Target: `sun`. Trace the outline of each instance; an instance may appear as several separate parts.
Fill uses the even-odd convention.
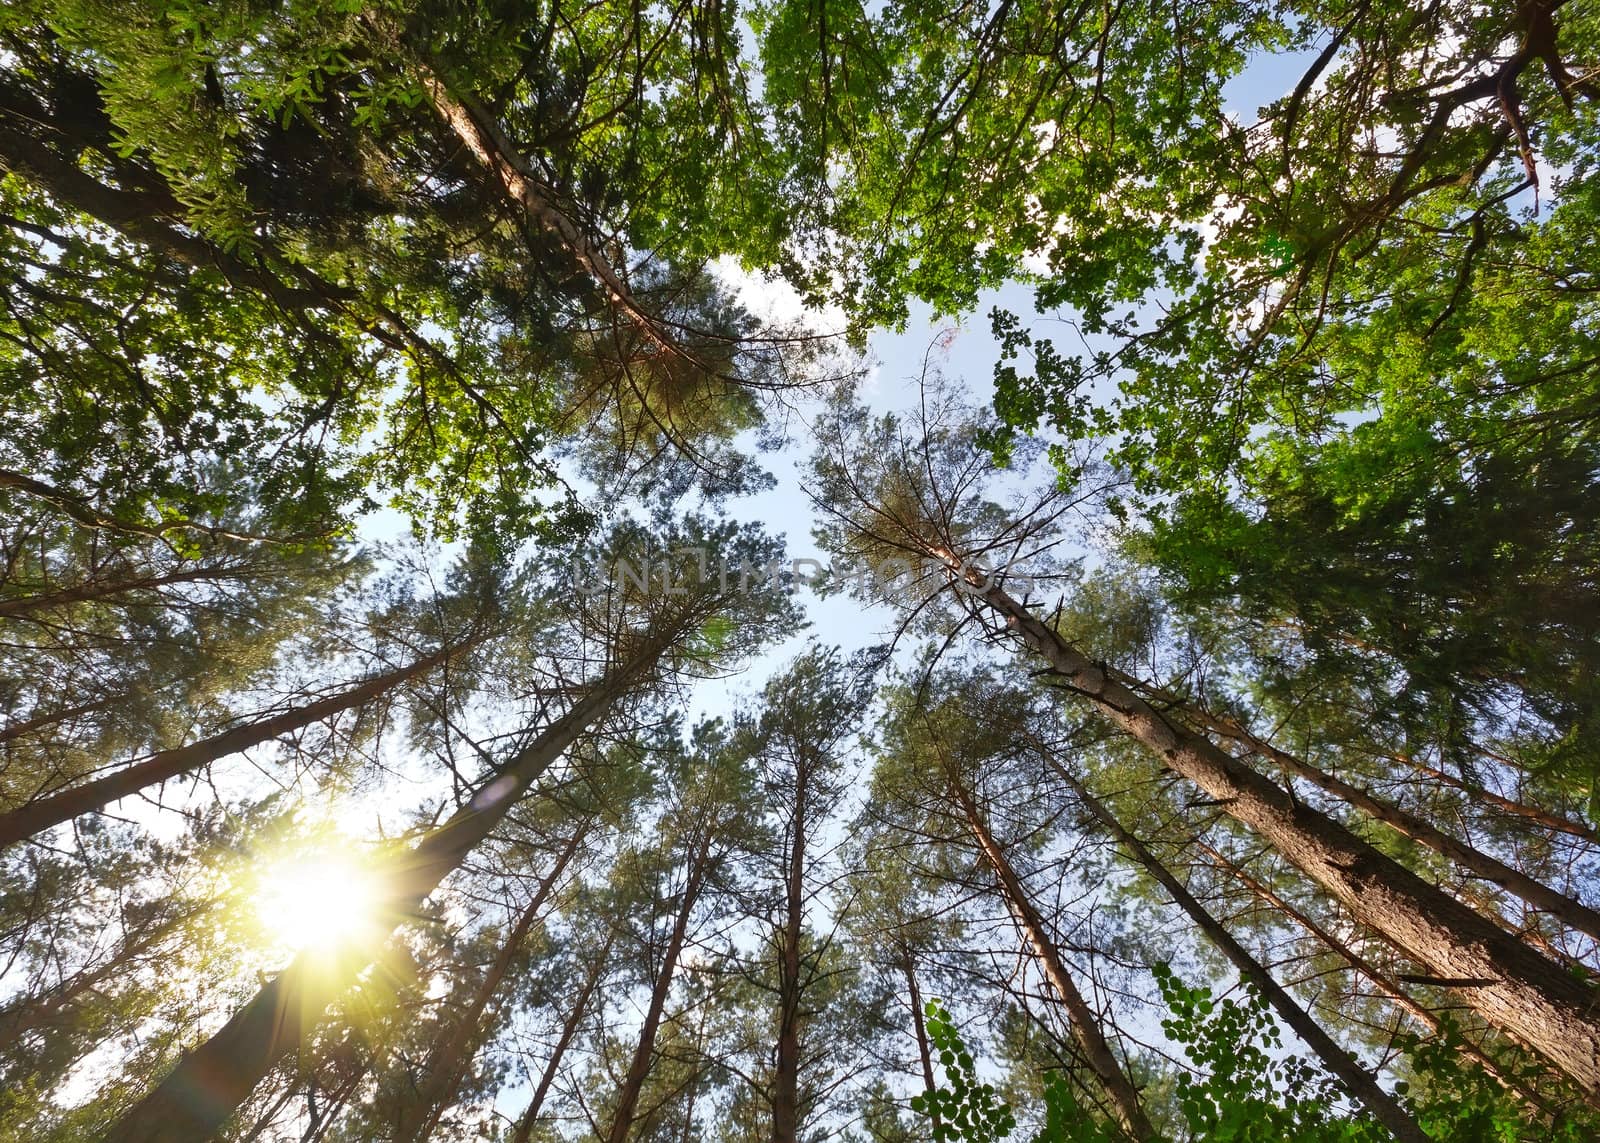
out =
[[[379,896],[374,875],[342,854],[297,855],[272,864],[263,872],[256,895],[256,911],[263,929],[276,942],[298,952],[305,949],[331,950],[353,943],[369,933],[376,924]]]

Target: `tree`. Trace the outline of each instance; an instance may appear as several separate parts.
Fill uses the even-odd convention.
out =
[[[703,723],[694,728],[687,743],[666,742],[654,754],[664,780],[663,802],[655,834],[647,844],[626,850],[617,864],[618,890],[632,901],[635,912],[623,922],[624,955],[633,961],[635,981],[644,991],[635,1035],[608,1077],[615,1091],[601,1091],[599,1135],[616,1143],[653,1131],[652,1125],[667,1115],[666,1106],[686,1084],[692,1087],[701,1066],[700,1051],[690,1044],[687,1053],[665,1051],[685,1034],[689,1013],[668,1011],[692,952],[707,960],[718,953],[701,945],[706,930],[713,932],[728,907],[717,900],[737,892],[736,849],[755,823],[751,814],[753,778],[749,755],[732,742],[720,723]],[[715,1003],[714,998],[700,997],[696,1007]]]
[[[582,687],[566,711],[530,734],[509,756],[495,762],[466,803],[414,846],[397,848],[374,863],[373,874],[383,886],[382,909],[386,922],[377,933],[346,948],[330,966],[313,954],[302,953],[201,1046],[186,1054],[162,1083],[106,1133],[107,1143],[203,1137],[214,1134],[266,1073],[319,1022],[328,1006],[354,984],[362,971],[382,956],[385,941],[498,825],[510,808],[598,718],[679,655],[695,660],[692,642],[707,622],[732,612],[734,626],[757,627],[782,608],[760,593],[721,594],[715,584],[699,584],[693,592],[645,607],[642,625],[629,628],[632,608],[615,617],[606,635],[602,674]],[[710,536],[738,542],[734,549],[748,555],[761,555],[761,540],[725,529]],[[200,1106],[187,1097],[198,1083],[212,1095]]]
[[[749,1137],[793,1143],[808,1136],[811,1125],[825,1120],[854,1069],[849,1046],[864,1022],[843,1009],[871,1006],[855,987],[840,927],[849,906],[834,896],[843,871],[839,844],[830,837],[849,787],[845,775],[852,737],[859,732],[877,662],[873,652],[845,659],[835,650],[812,644],[765,684],[757,705],[735,717],[729,747],[747,755],[757,775],[764,828],[750,831],[742,842],[747,868],[743,907],[758,932],[756,948],[736,957],[729,971],[737,973],[743,986],[734,1003],[748,1013],[734,1068],[745,1084],[733,1104]],[[831,929],[818,932],[818,920],[831,920]]]
[[[1470,777],[1491,741],[1512,742],[1518,766],[1584,792],[1590,786],[1587,716],[1595,671],[1589,601],[1595,594],[1587,503],[1592,502],[1593,446],[1585,437],[1547,431],[1521,435],[1487,449],[1464,450],[1413,434],[1409,439],[1373,428],[1313,451],[1284,449],[1260,464],[1250,506],[1188,496],[1181,512],[1132,545],[1172,578],[1179,606],[1197,612],[1226,605],[1259,622],[1293,623],[1311,660],[1301,675],[1362,688],[1379,699],[1417,750],[1431,749],[1451,767]]]
[[[1369,1072],[1327,1033],[1272,976],[1268,970],[1214,917],[1138,838],[1128,832],[1103,802],[1093,796],[1055,753],[1045,751],[1045,761],[1114,840],[1138,862],[1239,972],[1266,1000],[1280,1019],[1313,1050],[1319,1060],[1399,1140],[1423,1140],[1421,1129],[1397,1102],[1375,1082]]]
[[[769,252],[776,220],[753,149],[717,145],[702,128],[701,80],[719,89],[717,138],[736,144],[761,132],[737,67],[731,13],[647,12],[619,5],[605,20],[585,13],[466,13],[449,4],[354,12],[314,1],[290,11],[180,17],[155,4],[113,14],[77,4],[31,6],[8,17],[0,155],[18,203],[10,239],[48,286],[20,274],[17,294],[40,305],[9,344],[21,370],[41,373],[67,411],[17,466],[29,479],[61,474],[64,494],[93,505],[98,493],[76,484],[101,463],[131,484],[96,512],[138,524],[169,499],[202,515],[182,476],[200,455],[255,452],[263,500],[310,528],[340,528],[352,510],[385,498],[438,534],[511,544],[541,529],[565,533],[584,515],[545,451],[558,438],[595,422],[641,466],[663,449],[694,460],[710,484],[743,478],[727,436],[760,420],[753,394],[798,383],[785,364],[788,336],[762,336],[700,269],[712,254]],[[112,465],[117,430],[145,424],[154,386],[141,372],[152,357],[173,368],[194,359],[156,410],[167,432]],[[755,200],[747,211],[693,210],[708,180]],[[13,425],[28,426],[49,401],[33,384],[19,389]],[[111,297],[89,299],[58,281],[78,277]],[[133,306],[144,314],[135,330],[116,317]],[[461,76],[494,88],[484,99]],[[187,440],[177,426],[206,425]]]
[[[835,552],[893,554],[923,562],[922,575],[978,618],[990,617],[995,634],[1042,659],[1057,684],[1073,690],[1119,729],[1144,744],[1163,764],[1189,780],[1232,817],[1267,842],[1364,922],[1462,996],[1490,1022],[1524,1039],[1592,1095],[1600,1079],[1589,1045],[1600,1044],[1600,1031],[1589,1024],[1589,986],[1364,841],[1335,819],[1315,809],[1149,701],[1005,590],[1000,576],[981,562],[1003,551],[1014,561],[1040,540],[1041,525],[1067,494],[1057,490],[1021,518],[1029,523],[1015,530],[998,510],[978,511],[984,465],[973,456],[971,437],[958,426],[926,419],[914,437],[906,436],[891,418],[874,424],[845,412],[835,422],[814,465],[820,485],[816,499],[831,514],[828,537]]]
[[[480,635],[427,654],[400,668],[367,679],[331,696],[237,727],[187,746],[158,752],[109,774],[56,792],[43,792],[0,817],[0,846],[13,844],[81,815],[106,808],[110,803],[146,788],[201,769],[228,756],[371,701],[437,667],[481,639]]]
[[[1089,1091],[1107,1100],[1111,1117],[1127,1137],[1147,1141],[1156,1135],[1123,1061],[1112,1047],[1111,1020],[1091,1003],[1017,863],[1028,849],[1039,846],[1039,824],[1018,803],[1038,799],[1029,780],[1009,781],[1003,752],[968,720],[968,714],[951,696],[954,677],[925,678],[914,691],[895,696],[885,748],[875,772],[875,812],[896,819],[905,835],[968,850],[987,876],[961,885],[993,893],[1003,905],[1016,938],[1028,951],[1048,989],[1050,1003],[1059,1007],[1070,1041],[1093,1080]],[[989,707],[983,726],[1005,721],[1003,708]]]

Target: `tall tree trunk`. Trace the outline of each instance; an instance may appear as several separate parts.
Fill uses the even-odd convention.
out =
[[[503,982],[517,954],[569,864],[577,854],[585,838],[582,828],[576,831],[547,876],[540,883],[536,893],[503,940],[499,951],[467,1005],[443,1036],[433,1044],[424,1067],[424,1080],[413,1101],[405,1107],[392,1136],[392,1143],[419,1143],[430,1135],[458,1087],[475,1053],[484,1013]]]
[[[85,715],[109,709],[127,698],[124,694],[92,701],[67,708],[33,715],[27,719],[7,724],[4,729],[0,729],[0,744],[5,743],[54,725]]]
[[[796,764],[796,794],[792,835],[786,874],[785,914],[780,947],[778,1002],[779,1017],[772,1101],[774,1143],[797,1143],[801,1117],[799,1103],[801,977],[804,909],[804,879],[806,851],[808,768],[802,752]]]
[[[196,771],[233,754],[366,703],[412,679],[421,676],[483,638],[479,636],[465,642],[446,646],[399,669],[374,676],[343,692],[229,730],[186,746],[158,752],[105,776],[35,800],[0,816],[0,849],[81,815],[102,809],[118,799],[158,783]]]
[[[1476,800],[1495,807],[1505,813],[1535,822],[1557,832],[1600,843],[1600,831],[1585,823],[1572,820],[1554,812],[1505,797],[1415,759],[1404,753],[1386,756],[1433,780],[1462,792]],[[1108,672],[1113,678],[1166,708],[1181,709],[1200,725],[1263,756],[1274,757],[1282,752],[1229,717],[1212,712],[1160,687],[1155,686],[1109,667]]]
[[[607,1137],[608,1143],[626,1143],[632,1128],[639,1097],[653,1062],[655,1041],[665,1010],[671,987],[686,938],[691,915],[701,890],[711,843],[710,823],[704,823],[691,855],[681,900],[641,1026],[634,1053],[620,1092],[618,1102]]]
[[[1593,990],[1497,926],[1362,840],[1339,823],[1294,799],[1282,788],[1180,723],[1172,722],[1020,604],[980,570],[966,567],[946,548],[929,550],[946,561],[961,593],[992,608],[1019,641],[1044,658],[1058,678],[1158,756],[1170,768],[1194,783],[1228,814],[1259,835],[1366,924],[1457,992],[1490,1023],[1523,1039],[1593,1095],[1600,1092],[1600,1019]]]
[[[925,1093],[931,1096],[938,1088],[933,1069],[930,1040],[927,1033],[923,999],[915,970],[915,964],[909,949],[902,948],[902,969],[906,978],[915,1038],[917,1043]],[[934,1128],[938,1127],[937,1111],[933,1121]]]
[[[1193,719],[1199,725],[1284,768],[1350,804],[1399,833],[1447,857],[1482,878],[1517,894],[1529,903],[1559,918],[1570,927],[1600,939],[1600,912],[1449,835],[1413,813],[1386,802],[1249,732],[1231,718],[1221,717],[1158,688],[1149,688],[1122,672],[1109,671],[1115,680],[1160,700],[1161,704]],[[1404,757],[1398,759],[1415,770],[1506,812],[1577,837],[1600,841],[1594,830],[1556,815],[1468,785],[1440,770]]]
[[[1549,829],[1600,844],[1600,831],[1585,823],[1574,821],[1554,812],[1503,796],[1480,786],[1473,785],[1441,769],[1430,766],[1405,755],[1396,755],[1396,759],[1427,777],[1461,791],[1472,798],[1483,802],[1511,815],[1535,822]]]
[[[1480,877],[1511,892],[1574,929],[1600,940],[1600,913],[1595,910],[1447,834],[1413,814],[1377,798],[1367,792],[1295,756],[1262,743],[1255,743],[1257,749],[1284,769],[1348,803],[1406,837],[1442,855]]]
[[[127,578],[92,580],[52,590],[0,600],[0,618],[24,617],[39,611],[81,602],[99,600],[134,591],[151,590],[178,584],[212,580],[219,581],[238,576],[241,569],[235,568],[201,566],[179,569],[159,574]]]
[[[130,962],[147,954],[182,925],[193,921],[199,910],[177,910],[129,938],[103,964],[80,971],[54,988],[40,994],[13,997],[0,1011],[0,1044],[13,1045],[23,1034],[45,1027],[63,1010],[107,980],[133,971]]]
[[[1329,1070],[1401,1143],[1425,1143],[1427,1137],[1398,1101],[1378,1084],[1372,1074],[1324,1030],[1271,974],[1139,839],[1128,831],[1105,804],[1091,794],[1051,750],[1042,752],[1048,763],[1114,839],[1170,894],[1175,902],[1239,972],[1241,977],[1253,984],[1284,1021],[1312,1050]]]
[[[529,1143],[545,1101],[559,1071],[560,1063],[576,1034],[595,991],[607,971],[609,954],[614,942],[614,936],[609,934],[603,946],[596,955],[592,969],[570,1011],[528,1104],[517,1124],[510,1143]]]
[[[302,953],[206,1042],[184,1056],[167,1077],[102,1136],[103,1143],[197,1143],[212,1139],[259,1082],[279,1061],[296,1049],[332,1003],[353,986],[378,955],[375,941],[343,953],[332,966],[326,954]],[[413,848],[393,857],[380,872],[388,891],[383,903],[395,929],[416,914],[426,898],[497,826],[511,806],[591,724],[603,715],[653,663],[663,647],[658,643],[611,674],[488,778],[465,806]]]
[[[1349,945],[1209,844],[1196,838],[1196,844],[1222,870],[1248,888],[1261,900],[1302,927],[1373,984],[1384,997],[1397,1005],[1431,1033],[1437,1035],[1444,1025],[1438,1015],[1420,1003],[1386,972],[1355,951]],[[1496,1063],[1474,1044],[1463,1039],[1457,1049],[1509,1091],[1536,1110],[1546,1110],[1544,1102],[1528,1089],[1507,1078]]]
[[[957,786],[954,791],[973,837],[1001,885],[1002,892],[1069,1017],[1072,1035],[1110,1099],[1117,1119],[1124,1132],[1136,1140],[1154,1140],[1156,1133],[1141,1108],[1137,1093],[1101,1030],[1100,1019],[1076,986],[1039,913],[969,792]]]
[[[79,160],[79,151],[106,151],[112,142],[104,124],[85,125],[54,114],[37,97],[0,77],[0,166],[18,173],[48,192],[52,199],[99,220],[141,246],[166,254],[191,267],[220,272],[233,287],[257,290],[291,318],[310,308],[348,316],[388,346],[404,345],[411,331],[381,304],[372,306],[382,325],[361,312],[361,298],[356,289],[331,283],[264,242],[248,258],[219,247],[191,227],[184,206],[157,179],[145,179],[137,190],[123,190],[100,181]],[[86,526],[99,528],[117,523],[71,502],[57,506]],[[26,488],[0,469],[0,486]],[[133,532],[149,535],[149,529],[134,526]]]
[[[600,286],[612,303],[654,348],[677,358],[693,360],[664,323],[642,306],[625,280],[603,252],[591,242],[580,225],[556,203],[555,196],[501,128],[491,111],[469,92],[453,91],[437,74],[429,62],[419,58],[412,65],[436,113],[475,160],[495,178],[506,197],[521,210],[529,222],[557,238],[575,264]],[[382,29],[399,47],[407,38],[399,29]]]

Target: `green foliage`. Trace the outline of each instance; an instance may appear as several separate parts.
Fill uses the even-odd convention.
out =
[[[933,1051],[937,1054],[948,1084],[912,1097],[910,1107],[929,1121],[933,1140],[989,1143],[1009,1137],[1017,1126],[1016,1116],[991,1083],[979,1082],[975,1062],[944,1004],[932,999],[925,1006],[925,1028]],[[1058,1071],[1046,1075],[1042,1088],[1043,1120],[1040,1130],[1032,1138],[1034,1143],[1116,1143],[1121,1137],[1115,1128],[1094,1117],[1077,1098],[1066,1079]]]
[[[1169,1014],[1161,1026],[1200,1074],[1181,1073],[1177,1076],[1177,1097],[1189,1138],[1215,1143],[1266,1143],[1287,1138],[1312,1143],[1352,1143],[1381,1140],[1387,1135],[1373,1123],[1345,1118],[1337,1109],[1337,1090],[1332,1081],[1306,1060],[1283,1052],[1282,1037],[1264,999],[1248,987],[1242,1000],[1214,999],[1206,988],[1184,986],[1166,965],[1156,965],[1152,970]]]
[[[1305,681],[1354,688],[1377,699],[1381,714],[1396,721],[1414,751],[1429,745],[1471,774],[1474,742],[1502,733],[1508,708],[1520,705],[1524,744],[1517,750],[1526,769],[1546,772],[1580,789],[1592,789],[1600,767],[1592,713],[1600,700],[1600,633],[1592,603],[1600,591],[1600,552],[1590,520],[1596,496],[1597,451],[1595,442],[1540,433],[1468,455],[1424,432],[1399,433],[1389,422],[1373,422],[1311,453],[1283,446],[1264,460],[1252,486],[1259,507],[1253,510],[1217,496],[1187,495],[1134,548],[1165,571],[1181,606],[1195,612],[1228,607],[1257,622],[1291,622],[1310,656]]]
[[[938,1000],[929,1000],[924,1008],[926,1033],[945,1073],[947,1086],[935,1088],[913,1097],[910,1106],[930,1120],[932,1137],[938,1143],[961,1140],[971,1143],[989,1143],[1007,1137],[1016,1126],[1015,1117],[990,1083],[978,1081],[974,1058],[965,1046],[949,1013]]]
[[[1265,1001],[1248,986],[1239,999],[1217,998],[1205,987],[1184,985],[1166,964],[1151,967],[1168,1013],[1161,1026],[1191,1066],[1176,1073],[1175,1101],[1181,1118],[1179,1138],[1198,1143],[1381,1143],[1392,1136],[1372,1120],[1351,1117],[1343,1108],[1337,1083],[1309,1062],[1287,1051]],[[1446,1020],[1439,1035],[1423,1039],[1409,1034],[1397,1040],[1411,1078],[1394,1086],[1428,1137],[1446,1143],[1512,1143],[1519,1140],[1576,1143],[1593,1137],[1594,1113],[1572,1106],[1547,1119],[1534,1117],[1503,1083],[1537,1084],[1547,1071],[1537,1063],[1506,1066],[1499,1081],[1461,1053],[1462,1033]],[[976,1063],[942,1003],[927,1003],[927,1032],[945,1073],[946,1085],[911,1098],[911,1107],[929,1120],[933,1139],[984,1143],[1009,1137],[1018,1118],[990,1084],[978,1082]],[[1121,1133],[1086,1110],[1060,1072],[1045,1075],[1039,1112],[1042,1125],[1032,1143],[1117,1143]]]

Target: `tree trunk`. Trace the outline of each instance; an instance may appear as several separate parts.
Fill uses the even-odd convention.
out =
[[[774,1143],[797,1143],[801,1117],[799,1103],[801,972],[801,945],[803,933],[804,881],[806,848],[807,768],[803,756],[796,764],[796,801],[786,880],[786,909],[781,937],[778,998],[779,1019],[772,1101]]]
[[[1062,681],[1153,752],[1169,767],[1195,784],[1231,816],[1254,831],[1367,925],[1455,990],[1490,1023],[1522,1039],[1574,1079],[1588,1094],[1600,1093],[1600,1019],[1593,990],[1480,915],[1355,836],[1342,825],[1294,799],[1279,786],[1186,727],[1174,724],[1016,601],[981,571],[965,567],[947,550],[931,550],[947,562],[959,590],[996,611],[1016,638],[1043,658]]]
[[[691,915],[701,890],[712,836],[707,822],[691,855],[681,901],[641,1027],[633,1056],[621,1090],[611,1126],[607,1136],[608,1143],[626,1143],[632,1128],[638,1100],[653,1062],[655,1041],[665,1010],[671,986],[686,938]]]
[[[1257,748],[1285,769],[1346,802],[1412,840],[1447,857],[1465,869],[1513,893],[1560,920],[1569,927],[1600,940],[1600,913],[1453,837],[1407,811],[1383,801],[1293,755],[1258,742]]]
[[[64,1009],[108,979],[132,972],[131,961],[146,955],[182,925],[193,921],[199,910],[174,911],[128,939],[101,965],[78,972],[58,986],[43,993],[12,998],[0,1011],[0,1044],[10,1045],[29,1032],[45,1027]]]
[[[117,703],[126,699],[125,694],[112,697],[100,699],[64,709],[34,715],[24,720],[8,723],[0,732],[0,745],[42,729],[88,714],[92,714],[114,707]]]
[[[1185,885],[1143,844],[1116,819],[1109,807],[1093,796],[1052,752],[1043,751],[1045,759],[1104,828],[1155,879],[1246,980],[1255,985],[1283,1020],[1315,1053],[1332,1074],[1402,1143],[1425,1143],[1427,1137],[1398,1101],[1380,1086],[1372,1074],[1324,1030],[1254,956],[1190,893]]]
[[[430,1051],[424,1070],[424,1080],[414,1100],[402,1109],[401,1118],[394,1131],[391,1143],[419,1143],[432,1133],[450,1098],[458,1089],[477,1045],[483,1014],[503,982],[521,946],[584,839],[583,829],[578,829],[510,931],[467,1006]]]
[[[1141,1107],[1136,1092],[1100,1028],[1100,1020],[1076,986],[1039,913],[1003,851],[990,832],[986,820],[969,793],[958,787],[954,791],[975,840],[997,879],[1017,921],[1043,967],[1046,976],[1067,1011],[1072,1035],[1110,1098],[1119,1124],[1125,1133],[1137,1141],[1152,1140],[1157,1136]]]
[[[61,512],[83,527],[93,530],[106,530],[159,539],[174,531],[191,530],[217,538],[262,542],[274,542],[267,537],[237,532],[183,518],[166,520],[159,524],[122,520],[105,514],[80,497],[23,473],[0,467],[0,489],[12,489],[40,501]]]
[[[577,223],[556,204],[554,196],[497,123],[492,113],[471,93],[453,92],[426,61],[419,59],[412,65],[438,116],[479,164],[492,174],[507,198],[517,205],[531,223],[557,238],[576,265],[594,280],[640,334],[657,349],[674,357],[693,360],[663,323],[642,306],[604,252],[594,246]],[[405,36],[396,30],[387,32],[396,42],[404,42]]]
[[[1433,1034],[1440,1033],[1443,1024],[1438,1015],[1417,1001],[1383,970],[1360,955],[1346,943],[1206,842],[1196,839],[1196,844],[1224,871],[1251,890],[1259,899],[1294,921],[1350,965],[1355,971],[1369,980],[1380,992]],[[1508,1079],[1492,1059],[1472,1043],[1463,1040],[1457,1049],[1509,1091],[1536,1110],[1545,1110],[1545,1104],[1530,1091]]]
[[[330,966],[328,954],[302,953],[205,1043],[185,1055],[162,1083],[101,1136],[103,1143],[197,1143],[212,1139],[259,1082],[283,1058],[296,1049],[332,1003],[352,987],[377,956],[374,942],[345,952]],[[470,802],[415,847],[392,858],[381,872],[388,889],[383,903],[395,929],[415,915],[426,898],[500,822],[508,810],[539,776],[650,667],[661,650],[659,644],[611,674],[482,784]]]
[[[915,1037],[917,1043],[925,1093],[931,1097],[938,1088],[933,1069],[930,1041],[927,1034],[923,1000],[915,971],[915,964],[909,949],[902,947],[902,969],[906,977]],[[936,1109],[931,1116],[934,1134],[937,1139],[940,1125],[938,1114]]]
[[[592,970],[574,1003],[526,1109],[518,1122],[510,1143],[529,1143],[545,1100],[559,1072],[560,1063],[575,1036],[595,990],[605,974],[614,937],[608,934],[607,940],[596,956]]]
[[[1400,754],[1396,759],[1427,777],[1461,791],[1471,797],[1493,806],[1508,814],[1532,821],[1552,830],[1580,838],[1592,843],[1600,844],[1600,831],[1589,825],[1575,821],[1553,812],[1508,798],[1482,787],[1475,786],[1442,770]]]
[[[240,726],[183,747],[158,752],[110,774],[35,800],[0,816],[0,849],[86,813],[101,810],[115,801],[150,786],[198,770],[231,755],[365,703],[429,671],[483,638],[479,637],[438,650],[396,670],[373,677],[341,693]]]
[[[240,575],[240,568],[202,567],[180,569],[161,574],[133,578],[93,580],[58,589],[0,600],[0,618],[24,617],[40,610],[103,599],[133,591],[152,590],[177,584],[213,580],[223,580]]]
[[[300,265],[287,268],[297,279],[312,283],[312,289],[293,286],[254,260],[221,249],[190,228],[181,204],[166,189],[123,190],[100,181],[78,162],[78,149],[105,151],[112,141],[104,132],[89,133],[57,116],[29,92],[0,79],[0,164],[26,177],[60,203],[95,218],[140,245],[168,255],[193,268],[219,270],[232,286],[257,289],[288,316],[310,308],[346,313],[359,298],[354,291],[325,282]],[[80,523],[96,528],[108,524],[91,511]]]
[[[1511,815],[1535,822],[1555,831],[1600,844],[1600,831],[1585,823],[1574,821],[1554,812],[1508,798],[1402,754],[1386,756],[1430,778]],[[1258,754],[1273,758],[1282,753],[1228,717],[1216,714],[1160,687],[1153,686],[1115,669],[1107,669],[1113,678],[1166,708],[1181,709],[1195,718],[1198,724]]]

